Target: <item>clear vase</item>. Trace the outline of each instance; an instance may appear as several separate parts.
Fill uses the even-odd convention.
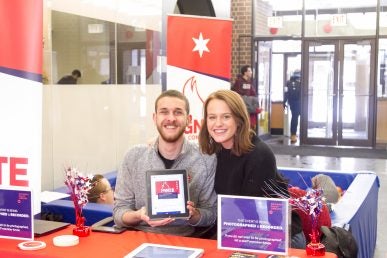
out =
[[[82,214],[82,210],[79,207],[75,206],[75,226],[73,229],[73,235],[75,235],[81,237],[85,237],[90,235],[91,230],[89,226],[85,226],[85,219]]]

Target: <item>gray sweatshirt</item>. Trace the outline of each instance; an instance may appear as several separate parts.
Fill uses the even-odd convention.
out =
[[[186,219],[177,219],[173,222],[165,226],[155,227],[150,227],[146,222],[141,222],[136,228],[144,231],[189,236],[194,232],[194,226],[207,226],[211,225],[216,221],[217,213],[217,209],[216,205],[217,197],[214,188],[214,180],[216,165],[216,159],[215,155],[206,155],[201,153],[197,145],[188,141],[185,139],[183,144],[182,151],[176,159],[171,169],[187,169],[189,180],[189,190],[190,200],[194,202],[195,206],[200,212],[201,218],[197,224],[191,226]],[[121,168],[118,172],[115,190],[115,202],[113,210],[113,215],[115,224],[121,227],[126,226],[122,220],[123,214],[127,211],[135,211],[146,205],[146,190],[145,173],[147,170],[166,169],[158,153],[158,140],[152,146],[146,145],[138,145],[129,150],[125,157]]]

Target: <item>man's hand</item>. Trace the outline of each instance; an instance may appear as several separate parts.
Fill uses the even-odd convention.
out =
[[[139,210],[140,219],[145,222],[152,227],[164,226],[174,221],[176,219],[171,218],[159,219],[155,220],[151,220],[146,214],[146,209],[147,208],[143,207]]]

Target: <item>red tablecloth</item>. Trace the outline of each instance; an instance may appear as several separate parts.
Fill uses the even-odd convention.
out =
[[[196,238],[182,237],[160,234],[145,233],[140,231],[126,231],[120,234],[114,234],[98,232],[91,232],[90,236],[86,237],[81,237],[78,245],[70,247],[58,247],[53,245],[53,238],[59,235],[72,234],[72,226],[49,235],[37,238],[35,240],[43,241],[48,245],[44,249],[32,251],[24,251],[18,248],[18,243],[23,242],[22,240],[0,239],[0,258],[29,257],[46,257],[87,258],[110,258],[123,257],[138,246],[144,242],[171,245],[180,246],[200,248],[205,249],[203,257],[214,258],[229,257],[233,251],[217,250],[217,241]],[[305,250],[299,249],[290,249],[289,256],[302,257],[307,257]],[[338,257],[331,253],[326,253],[325,257]],[[266,253],[257,256],[261,258],[267,257]]]

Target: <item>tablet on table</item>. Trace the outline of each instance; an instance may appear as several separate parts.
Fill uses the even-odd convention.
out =
[[[124,257],[125,258],[138,258],[142,257],[153,258],[197,258],[202,256],[205,250],[198,248],[193,248],[174,246],[148,243],[144,243],[138,247]]]

